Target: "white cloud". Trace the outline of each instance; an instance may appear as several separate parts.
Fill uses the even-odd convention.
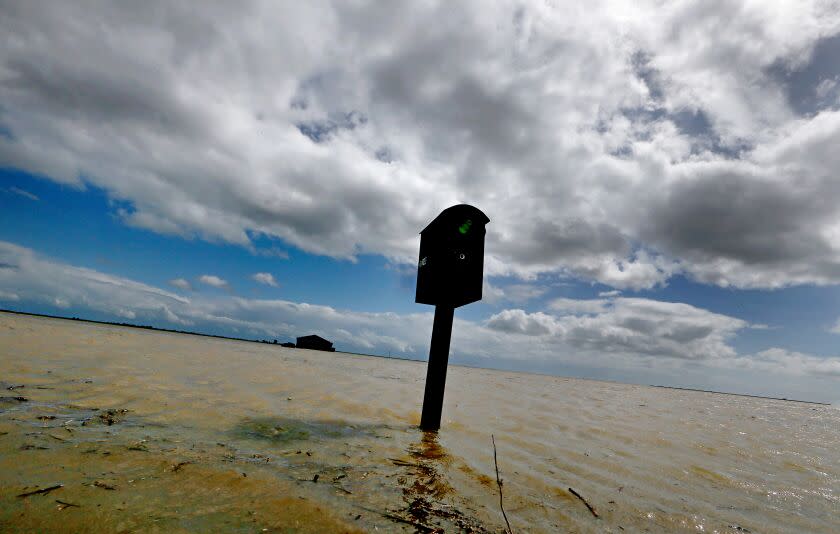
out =
[[[229,287],[227,281],[217,276],[213,275],[208,275],[201,275],[198,279],[201,283],[214,287],[221,288]]]
[[[13,135],[0,136],[0,163],[68,183],[90,182],[120,201],[116,214],[129,224],[168,234],[235,243],[256,251],[252,238],[265,235],[313,253],[351,259],[362,253],[382,254],[396,262],[415,262],[418,231],[444,207],[466,200],[488,213],[487,273],[533,279],[539,272],[566,275],[626,289],[656,288],[678,273],[720,286],[759,287],[840,283],[840,187],[836,186],[840,116],[828,99],[808,114],[799,114],[792,100],[798,71],[828,69],[814,51],[834,44],[827,38],[840,32],[840,13],[830,1],[744,3],[733,0],[670,3],[595,1],[582,11],[542,2],[485,2],[477,0],[448,4],[253,3],[203,6],[199,19],[192,8],[173,6],[140,15],[123,3],[97,5],[22,3],[0,18],[0,98],[3,102],[3,127]],[[812,82],[808,95],[831,94],[830,83]]]
[[[15,292],[0,291],[0,301],[16,301],[20,300],[20,298]]]
[[[0,291],[17,294],[18,299],[45,303],[66,309],[72,305],[125,317],[127,313],[134,313],[139,316],[157,317],[162,306],[181,307],[189,306],[191,301],[176,294],[151,286],[86,268],[73,266],[43,258],[30,249],[0,240],[0,264],[11,267],[0,269]]]
[[[556,334],[558,328],[557,322],[555,318],[541,312],[532,313],[528,313],[520,309],[508,309],[493,315],[485,322],[486,326],[491,329],[502,332],[536,336]]]
[[[548,303],[548,307],[553,310],[567,314],[595,314],[604,312],[611,303],[611,301],[603,299],[591,299],[587,300],[563,298],[557,298]]]
[[[817,97],[821,99],[825,99],[829,97],[834,91],[838,84],[838,77],[831,79],[824,79],[816,86],[815,91]]]
[[[136,313],[130,310],[124,309],[120,309],[115,312],[117,316],[128,319],[134,319],[137,317]]]
[[[522,305],[543,295],[548,292],[549,288],[543,285],[535,284],[523,284],[513,283],[502,286],[497,286],[488,281],[489,277],[485,277],[483,282],[482,295],[482,301],[491,304],[499,304],[503,302],[507,302]]]
[[[758,370],[762,370],[791,375],[801,376],[808,375],[832,377],[840,377],[840,358],[822,358],[780,348],[772,348],[749,356],[739,357],[729,361],[720,362],[721,366]]]
[[[169,280],[169,284],[177,288],[184,290],[191,290],[192,288],[190,282],[183,278],[177,278],[175,279]]]
[[[598,296],[601,297],[606,298],[619,296],[622,292],[618,290],[609,290],[611,291],[607,291],[599,292]]]
[[[617,298],[606,311],[594,316],[568,316],[564,323],[564,338],[574,346],[598,351],[669,357],[692,360],[707,360],[734,357],[738,353],[727,343],[738,331],[748,326],[747,322],[733,317],[717,314],[683,303],[674,303],[634,298]]]
[[[260,272],[252,275],[252,279],[256,282],[274,287],[278,287],[278,283],[276,281],[274,277],[271,273],[264,272]]]
[[[12,186],[8,190],[13,193],[19,195],[34,201],[38,201],[41,199],[34,194],[28,191]]]

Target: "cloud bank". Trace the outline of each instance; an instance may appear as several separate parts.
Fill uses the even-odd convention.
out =
[[[255,236],[271,236],[308,252],[350,260],[363,253],[381,254],[398,263],[416,261],[416,233],[443,208],[458,202],[473,203],[489,214],[487,273],[532,279],[541,272],[600,282],[621,289],[652,288],[679,274],[724,287],[765,288],[840,282],[840,151],[840,92],[833,60],[840,52],[840,11],[831,0],[761,3],[730,0],[667,3],[594,1],[584,11],[548,2],[476,2],[403,4],[248,1],[192,7],[168,5],[149,10],[107,2],[56,3],[22,2],[5,5],[0,31],[0,164],[80,187],[89,182],[107,191],[124,223],[163,233],[233,243],[255,249]],[[527,301],[528,292],[510,297]]]

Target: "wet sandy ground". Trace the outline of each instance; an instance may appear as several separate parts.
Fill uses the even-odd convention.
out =
[[[495,436],[507,515],[515,532],[831,532],[840,530],[840,410],[823,406],[456,367],[450,368],[442,431],[436,435],[417,430],[426,364],[337,353],[323,353],[242,342],[0,313],[0,532],[355,532],[504,531],[490,434]]]

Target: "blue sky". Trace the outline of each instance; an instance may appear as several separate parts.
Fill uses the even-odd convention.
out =
[[[208,6],[199,16],[176,7],[142,15],[125,6],[17,6],[0,24],[0,229],[0,306],[10,309],[131,322],[259,339],[287,339],[314,332],[334,340],[339,350],[426,358],[432,308],[413,303],[418,232],[445,207],[466,201],[488,213],[484,301],[457,309],[452,362],[499,368],[835,401],[840,371],[840,186],[836,176],[840,122],[840,17],[821,1],[741,8],[738,3],[647,5],[628,13],[620,4],[600,2],[587,17],[540,3],[416,5],[410,14],[381,6],[275,5]]]

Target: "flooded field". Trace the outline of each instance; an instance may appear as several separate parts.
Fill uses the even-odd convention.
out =
[[[0,313],[0,532],[375,532],[502,532],[506,527],[500,507],[491,435],[495,437],[506,514],[514,532],[838,532],[840,526],[840,410],[828,406],[533,375],[450,366],[441,433],[428,435],[418,430],[426,363],[284,348],[277,346]]]

